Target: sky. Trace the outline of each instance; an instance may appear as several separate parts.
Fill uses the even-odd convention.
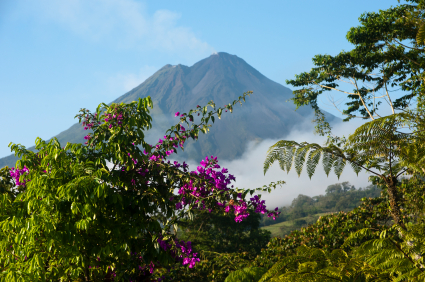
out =
[[[9,142],[18,143],[28,147],[33,146],[36,138],[48,139],[67,129],[78,120],[74,119],[80,108],[95,109],[100,102],[108,103],[140,84],[157,70],[167,64],[181,64],[190,66],[216,52],[225,52],[239,56],[267,77],[287,87],[285,80],[293,78],[295,74],[310,70],[312,66],[311,58],[317,54],[336,54],[353,46],[344,38],[350,27],[357,26],[359,17],[362,13],[376,11],[398,4],[397,0],[351,1],[332,0],[320,1],[289,1],[285,0],[255,1],[197,1],[77,0],[57,1],[53,0],[1,0],[0,5],[0,158],[10,154]],[[319,106],[336,115],[340,115],[325,101],[319,101]]]

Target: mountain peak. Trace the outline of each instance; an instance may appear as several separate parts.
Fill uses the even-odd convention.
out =
[[[222,60],[235,60],[235,61],[239,60],[245,62],[244,60],[235,55],[230,54],[225,52],[214,52],[207,58],[205,59]]]
[[[234,57],[238,58],[236,57],[238,56],[230,54],[226,52],[215,52],[211,54],[210,57],[213,56],[224,57],[228,56],[226,57]]]

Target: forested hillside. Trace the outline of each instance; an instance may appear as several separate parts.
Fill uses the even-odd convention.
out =
[[[293,200],[290,206],[286,206],[279,209],[280,216],[274,220],[264,215],[262,217],[260,226],[266,226],[285,221],[292,220],[320,213],[326,213],[352,210],[360,205],[362,198],[374,198],[380,196],[381,190],[375,185],[370,185],[364,188],[360,188],[356,189],[355,186],[349,184],[348,182],[334,184],[327,187],[325,195],[320,195],[311,197],[301,194]]]
[[[331,185],[327,187],[325,195],[315,196],[311,197],[301,194],[293,200],[290,206],[279,208],[280,216],[274,220],[266,215],[262,215],[260,227],[271,226],[265,229],[272,231],[272,236],[283,236],[296,229],[315,223],[320,216],[326,214],[340,212],[348,212],[359,206],[362,198],[375,198],[381,196],[381,190],[375,185],[370,185],[364,188],[356,188],[348,182],[344,182]],[[284,222],[286,224],[278,224]]]

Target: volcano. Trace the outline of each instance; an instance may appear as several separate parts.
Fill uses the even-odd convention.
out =
[[[166,65],[160,69],[138,86],[113,101],[116,103],[136,101],[140,98],[151,96],[153,103],[153,108],[151,112],[153,120],[153,129],[146,132],[146,140],[152,144],[157,143],[159,138],[163,136],[168,128],[177,123],[178,119],[173,117],[175,112],[187,112],[199,105],[203,106],[212,100],[220,107],[234,101],[245,92],[253,91],[252,95],[248,97],[242,107],[235,107],[233,113],[223,113],[221,120],[216,119],[207,135],[201,134],[197,142],[188,142],[183,153],[179,152],[177,157],[198,161],[207,156],[215,155],[220,159],[230,160],[240,157],[246,149],[248,142],[269,139],[284,138],[295,127],[303,123],[308,119],[312,120],[313,110],[309,107],[303,107],[295,112],[295,105],[289,100],[292,96],[292,91],[284,86],[269,79],[236,55],[220,52],[198,62],[190,67],[182,65]],[[84,143],[83,137],[88,133],[83,130],[81,125],[77,123],[55,136],[62,145],[67,142],[78,143]],[[16,157],[11,155],[0,159],[0,167],[9,166],[15,166]],[[327,114],[329,122],[337,119],[331,115]]]

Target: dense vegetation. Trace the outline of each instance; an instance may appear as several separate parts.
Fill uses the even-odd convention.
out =
[[[301,194],[293,200],[290,206],[280,208],[279,211],[282,213],[274,220],[269,217],[263,215],[261,221],[260,226],[266,226],[286,221],[295,221],[301,218],[309,217],[313,221],[307,222],[298,221],[297,227],[300,227],[316,221],[318,217],[312,217],[312,215],[344,211],[350,211],[359,206],[362,198],[374,198],[380,196],[381,190],[375,185],[370,185],[364,188],[357,189],[352,185],[347,182],[332,184],[327,187],[325,195],[315,196],[311,197]]]
[[[4,168],[0,173],[0,269],[1,281],[302,281],[425,281],[425,115],[425,78],[423,71],[425,64],[425,0],[410,0],[405,4],[375,13],[366,13],[360,17],[360,26],[351,29],[346,37],[354,46],[353,50],[335,55],[317,55],[313,60],[315,66],[309,73],[302,73],[287,83],[300,88],[294,92],[294,101],[298,106],[311,105],[316,112],[318,133],[329,136],[325,145],[281,140],[268,150],[264,167],[265,174],[276,161],[284,172],[294,168],[300,176],[304,167],[311,178],[320,162],[327,175],[332,171],[339,177],[348,164],[357,172],[365,170],[371,174],[372,187],[357,190],[346,183],[331,185],[324,196],[316,198],[300,196],[281,216],[291,218],[336,209],[340,211],[320,216],[316,222],[282,237],[271,238],[269,233],[260,229],[261,213],[275,219],[279,214],[277,210],[269,211],[254,191],[271,192],[279,183],[251,190],[235,189],[230,184],[235,178],[212,157],[203,159],[195,171],[190,172],[186,164],[165,160],[189,139],[196,140],[200,132],[208,133],[209,123],[226,111],[232,112],[234,104],[244,101],[247,94],[223,108],[218,108],[211,102],[212,111],[200,106],[186,113],[174,115],[180,119],[154,147],[146,143],[143,132],[152,127],[149,111],[153,104],[149,98],[126,104],[100,105],[95,114],[84,110],[78,116],[85,127],[94,130],[86,138],[86,144],[67,144],[63,148],[56,139],[47,143],[37,138],[35,153],[19,145],[10,145],[16,154],[22,158],[14,169]],[[332,129],[317,106],[317,97],[330,90],[336,91],[348,99],[342,112],[348,121],[356,116],[367,121],[346,138],[333,135]],[[339,87],[340,82],[349,82],[354,90],[346,91]],[[386,116],[378,110],[388,104],[391,114]],[[395,97],[392,91],[397,87],[404,93]],[[202,115],[200,122],[193,122],[195,114]],[[362,195],[362,202],[350,211]]]
[[[406,1],[409,3],[376,13],[366,13],[360,17],[361,26],[350,29],[346,37],[355,47],[352,51],[342,52],[336,56],[318,55],[312,60],[316,66],[308,73],[303,73],[287,83],[302,89],[294,91],[294,101],[298,106],[309,105],[316,109],[318,133],[329,136],[326,145],[304,143],[282,140],[270,148],[264,167],[265,173],[274,162],[279,162],[280,169],[289,171],[293,167],[300,175],[304,166],[309,176],[314,175],[320,159],[326,175],[332,170],[339,176],[348,163],[355,171],[365,170],[371,173],[374,193],[378,188],[381,193],[377,198],[363,197],[362,203],[351,211],[344,211],[322,216],[313,224],[295,231],[282,238],[273,238],[256,258],[243,253],[207,255],[192,272],[180,269],[169,277],[181,281],[346,281],[425,281],[423,256],[425,252],[424,227],[425,152],[424,127],[424,62],[425,25],[423,1]],[[317,105],[317,96],[331,90],[346,96],[346,108],[340,110],[347,116],[346,121],[358,117],[370,120],[345,139],[331,134],[331,129]],[[295,217],[315,212],[314,200],[301,195],[285,215]],[[349,82],[354,89],[351,93],[338,85],[343,82]],[[388,105],[392,114],[384,116],[379,111],[384,105]],[[397,87],[403,91],[403,95],[394,96],[391,91]],[[337,195],[326,195],[334,198],[336,203]],[[334,186],[328,192],[332,194]],[[310,208],[306,203],[313,203]]]
[[[207,251],[221,253],[229,253],[244,252],[256,255],[260,253],[261,249],[266,246],[270,239],[270,232],[259,228],[259,224],[261,216],[252,210],[249,210],[250,216],[245,220],[239,223],[234,220],[235,216],[231,214],[225,214],[216,212],[200,211],[195,213],[194,220],[186,220],[179,224],[182,230],[179,238],[192,242],[196,251]]]

